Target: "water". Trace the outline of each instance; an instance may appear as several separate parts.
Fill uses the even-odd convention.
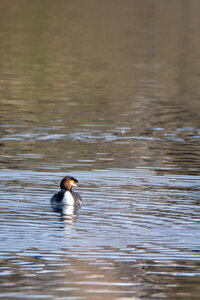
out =
[[[199,299],[200,257],[199,205],[200,201],[200,175],[199,72],[200,68],[199,53],[199,1],[78,1],[2,1],[0,3],[0,150],[0,202],[0,299],[115,299],[119,300],[134,299]],[[85,201],[79,210],[68,207],[62,213],[53,211],[49,204],[50,197],[58,188],[61,178],[69,173],[82,183],[77,190]]]

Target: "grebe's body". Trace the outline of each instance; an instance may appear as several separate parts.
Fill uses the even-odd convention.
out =
[[[82,200],[80,195],[72,190],[72,186],[78,186],[78,179],[77,181],[74,177],[68,176],[67,176],[63,178],[60,184],[60,186],[61,190],[53,195],[50,201],[52,205],[62,205],[79,206],[82,204]]]

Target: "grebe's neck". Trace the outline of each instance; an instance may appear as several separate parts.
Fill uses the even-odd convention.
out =
[[[63,200],[63,204],[68,205],[74,205],[75,203],[74,199],[70,191],[65,190]]]

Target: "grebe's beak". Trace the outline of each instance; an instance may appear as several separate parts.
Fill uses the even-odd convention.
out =
[[[83,184],[79,184],[78,182],[78,187],[82,187],[81,188],[86,186]]]
[[[71,181],[71,185],[77,187],[79,185],[78,182]]]

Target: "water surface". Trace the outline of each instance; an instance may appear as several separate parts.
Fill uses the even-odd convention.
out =
[[[0,157],[1,161],[0,170],[0,299],[103,299],[199,299],[200,257],[199,205],[200,201],[200,175],[199,72],[200,68],[199,53],[199,1],[100,1],[21,1],[1,1],[0,6]],[[58,189],[61,178],[69,173],[83,184],[77,189],[84,201],[81,209],[66,208],[62,213],[53,211],[49,203],[50,196]]]

